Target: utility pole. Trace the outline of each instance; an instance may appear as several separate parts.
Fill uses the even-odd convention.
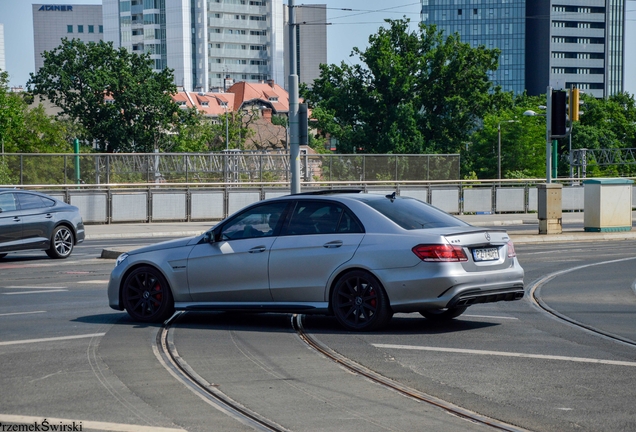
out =
[[[288,6],[289,12],[289,50],[290,74],[288,79],[289,97],[289,145],[290,157],[291,187],[290,194],[296,194],[300,193],[300,155],[298,115],[299,96],[298,83],[296,49],[297,45],[296,36],[295,7],[294,0],[289,0]]]
[[[551,126],[552,118],[552,87],[548,86],[546,90],[546,183],[551,183],[552,181],[551,171],[552,157],[552,124]]]

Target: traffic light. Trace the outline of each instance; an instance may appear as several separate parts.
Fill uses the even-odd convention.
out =
[[[551,133],[554,136],[559,136],[566,135],[567,131],[567,120],[566,97],[567,93],[565,91],[557,90],[552,90]]]
[[[298,105],[298,109],[299,145],[308,145],[308,106],[305,102]]]
[[[569,107],[569,112],[571,121],[578,121],[579,119],[580,94],[579,89],[575,88],[570,88]]]

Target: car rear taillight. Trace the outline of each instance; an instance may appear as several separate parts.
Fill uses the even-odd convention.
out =
[[[508,258],[511,258],[516,257],[516,252],[512,241],[510,241],[507,243],[508,255],[507,253]]]
[[[445,245],[421,245],[415,246],[412,250],[418,257],[424,261],[431,262],[454,262],[467,261],[468,259],[462,247],[447,244]]]

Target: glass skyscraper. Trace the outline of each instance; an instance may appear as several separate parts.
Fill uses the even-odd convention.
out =
[[[498,71],[491,76],[492,83],[521,94],[526,89],[530,95],[544,94],[548,86],[567,89],[573,86],[583,90],[588,94],[601,98],[624,91],[624,52],[625,0],[422,0],[422,23],[436,25],[447,34],[459,33],[462,40],[474,46],[483,45],[489,48],[499,48],[501,53]]]
[[[504,91],[513,91],[521,94],[525,88],[525,78],[526,0],[500,0],[496,2],[492,0],[422,0],[422,7],[421,16],[423,24],[434,24],[447,35],[458,33],[463,41],[474,47],[482,45],[489,49],[499,48],[501,52],[499,60],[499,69],[491,75],[491,81],[496,85],[500,85]]]

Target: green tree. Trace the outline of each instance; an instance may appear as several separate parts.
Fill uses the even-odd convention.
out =
[[[545,117],[538,116],[530,117],[522,115],[527,110],[537,110],[539,105],[545,105],[545,97],[530,97],[524,94],[511,99],[507,105],[502,107],[495,112],[488,113],[484,118],[482,127],[475,131],[462,149],[461,153],[462,163],[462,176],[471,177],[473,173],[480,179],[491,179],[498,178],[499,145],[498,126],[501,131],[501,166],[502,178],[542,178],[545,174]]]
[[[460,41],[459,35],[445,36],[433,26],[420,26],[419,31],[408,33],[409,19],[387,20],[390,28],[380,28],[377,34],[369,36],[369,47],[364,51],[354,48],[353,54],[358,55],[364,65],[321,65],[321,76],[315,81],[312,90],[303,89],[303,96],[312,107],[312,117],[316,120],[318,129],[338,139],[340,153],[364,152],[375,153],[456,153],[478,126],[481,118],[491,110],[502,96],[498,88],[493,88],[487,74],[497,69],[499,51],[473,47]]]
[[[581,108],[582,114],[579,122],[574,124],[572,139],[572,149],[617,149],[636,148],[636,102],[633,95],[626,93],[619,93],[604,99],[597,99],[588,95],[583,95],[584,104]],[[590,159],[587,169],[588,176],[636,176],[636,165],[623,165],[597,166]],[[567,139],[559,140],[560,154],[568,154],[569,143]],[[564,174],[569,169],[567,160],[561,158],[559,172]]]
[[[111,42],[85,43],[77,39],[63,39],[60,46],[43,54],[44,64],[36,75],[32,74],[27,86],[35,95],[42,95],[62,109],[60,115],[76,121],[83,126],[85,141],[96,144],[101,151],[123,151],[150,152],[159,146],[164,135],[171,131],[179,121],[181,112],[170,96],[176,90],[171,69],[165,69],[160,72],[153,72],[154,63],[148,56],[128,52],[125,48],[115,49]]]
[[[7,72],[0,70],[0,144],[4,149],[5,152],[14,152],[17,145],[17,137],[21,135],[24,131],[24,112],[27,105],[22,98],[16,93],[11,93],[8,86],[9,76]]]

